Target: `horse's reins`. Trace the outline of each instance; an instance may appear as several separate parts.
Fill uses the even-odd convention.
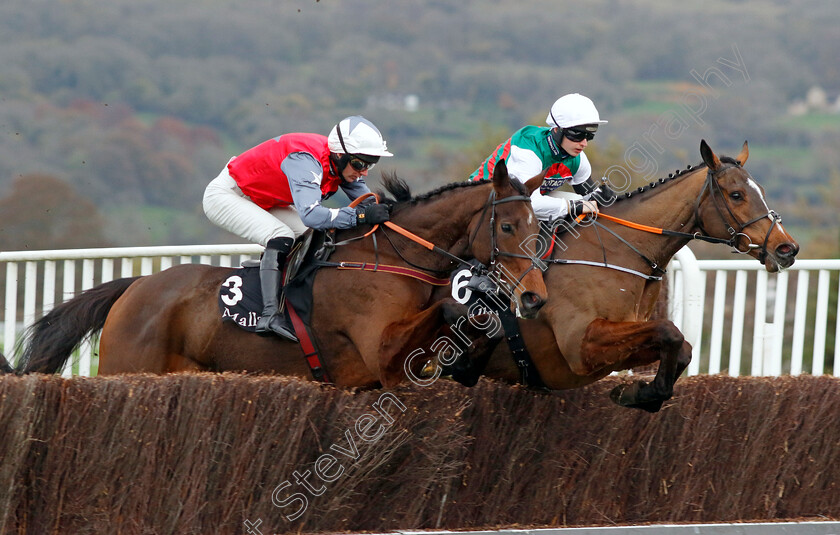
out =
[[[468,242],[468,247],[472,246],[486,214],[490,209],[490,223],[491,245],[490,268],[481,265],[477,266],[417,235],[391,221],[384,221],[383,225],[432,252],[448,257],[453,262],[467,266],[472,271],[481,274],[488,272],[492,272],[496,265],[496,259],[502,256],[533,259],[526,255],[508,252],[499,250],[495,228],[495,207],[499,204],[516,201],[531,202],[530,197],[523,195],[510,196],[499,200],[495,199],[496,193],[494,189],[488,197],[477,225]],[[431,279],[409,274],[399,271],[396,266],[380,266],[378,258],[378,247],[375,236],[375,231],[381,227],[377,224],[365,234],[332,244],[336,246],[371,236],[374,241],[376,260],[374,267],[369,269],[369,263],[353,262],[324,263],[345,269],[364,269],[375,272],[379,270],[391,273],[405,274],[432,284],[438,284],[444,279]],[[407,259],[393,242],[388,234],[382,229],[384,235],[400,258],[409,265],[420,270],[442,273],[447,273],[452,270],[440,270],[420,266]],[[355,208],[363,199],[373,196],[378,204],[380,198],[374,193],[368,193],[352,201],[350,206]],[[537,265],[533,260],[531,265],[516,281],[517,285]],[[379,269],[380,267],[389,269]]]
[[[732,167],[732,165],[715,171],[708,170],[704,186],[697,198],[694,209],[694,219],[701,232],[693,233],[688,233],[654,227],[633,222],[600,212],[594,217],[592,223],[610,233],[641,257],[652,269],[664,274],[666,269],[660,267],[614,231],[597,222],[597,218],[603,218],[629,228],[655,234],[703,241],[709,243],[724,244],[732,248],[735,253],[746,254],[749,250],[758,248],[762,249],[761,258],[767,257],[767,243],[775,225],[781,223],[781,218],[774,210],[769,210],[767,214],[760,215],[742,224],[731,210],[718,183],[714,179],[714,175]],[[716,210],[731,237],[729,240],[710,236],[703,227],[699,214],[700,202],[707,188],[709,190],[711,199]],[[773,221],[766,235],[762,245],[752,243],[750,238],[742,231],[748,226],[759,221],[767,216]],[[633,274],[649,280],[661,280],[661,277],[646,274],[627,268],[608,264],[605,259],[604,263],[577,260],[549,259],[549,263],[570,264],[580,264],[606,267]],[[729,223],[720,207],[719,198],[730,217],[738,227],[737,231]],[[742,236],[749,241],[746,251],[741,251],[736,244]],[[575,222],[580,222],[586,215],[580,215]]]
[[[385,221],[382,224],[430,251],[449,257],[452,261],[463,264],[473,266],[465,260],[437,246],[431,242],[390,221]],[[332,244],[336,246],[347,244],[346,243],[371,236],[374,241],[374,246],[376,253],[377,260],[376,264],[378,265],[378,248],[376,241],[375,232],[380,228],[380,224],[374,224],[371,230],[362,235]],[[444,272],[446,271],[421,267],[407,260],[400,252],[383,230],[383,234],[385,234],[395,251],[402,260],[413,267],[427,271],[436,272]],[[363,200],[372,196],[376,203],[379,203],[379,198],[377,194],[371,192],[363,195],[354,200],[349,206],[354,207],[358,205]]]

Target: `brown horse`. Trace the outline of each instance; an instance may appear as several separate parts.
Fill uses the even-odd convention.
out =
[[[615,388],[610,397],[620,405],[656,412],[672,395],[674,383],[691,361],[691,346],[672,322],[664,319],[650,320],[661,286],[661,277],[672,256],[691,240],[698,238],[729,245],[758,259],[770,273],[792,265],[800,247],[781,225],[781,220],[766,204],[763,189],[742,166],[749,156],[746,142],[737,158],[718,158],[703,140],[699,148],[705,165],[685,170],[626,195],[603,210],[594,224],[581,225],[556,239],[544,278],[550,296],[537,321],[519,323],[526,346],[545,386],[550,389],[567,389],[585,386],[614,372],[661,361],[653,382],[638,381]],[[472,353],[469,360],[458,364],[473,367],[465,372],[474,379],[483,365],[485,375],[514,382],[521,376],[506,344],[498,344],[490,356]]]
[[[217,301],[220,285],[233,273],[231,268],[187,264],[176,266],[156,274],[107,282],[55,307],[29,330],[18,373],[38,372],[53,373],[63,368],[73,349],[87,336],[101,328],[99,374],[142,372],[162,373],[191,370],[270,372],[312,379],[312,374],[299,344],[251,334],[220,318]],[[539,229],[529,196],[542,183],[542,175],[523,183],[509,179],[505,165],[500,165],[492,180],[473,186],[466,182],[451,184],[409,201],[393,203],[391,221],[437,246],[436,252],[381,227],[370,237],[356,240],[366,228],[336,232],[336,242],[343,242],[330,257],[330,262],[366,262],[368,266],[383,265],[410,266],[441,276],[459,266],[452,258],[473,258],[507,275],[522,317],[535,317],[547,292],[540,272],[520,246]],[[392,386],[404,378],[403,363],[404,356],[442,327],[445,320],[458,312],[457,303],[433,299],[433,285],[400,274],[320,268],[314,279],[312,325],[322,352],[324,368],[337,386]],[[411,197],[406,184],[395,177],[386,177],[386,187],[401,198]]]

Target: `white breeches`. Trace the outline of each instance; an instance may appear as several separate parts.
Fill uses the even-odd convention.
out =
[[[548,193],[548,196],[555,198],[561,199],[572,200],[580,200],[584,197],[572,191],[568,191],[562,190],[559,188]]]
[[[226,166],[221,173],[207,185],[203,199],[204,212],[213,223],[251,242],[260,244],[264,247],[269,240],[276,237],[296,238],[305,232],[307,228],[303,223],[298,213],[293,206],[273,208],[269,210],[265,210],[256,204],[239,189]]]

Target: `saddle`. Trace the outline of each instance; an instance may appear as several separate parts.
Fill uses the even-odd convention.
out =
[[[247,260],[220,284],[218,302],[222,320],[229,321],[249,332],[255,332],[256,324],[263,307],[259,276],[260,260]],[[316,266],[307,269],[307,259],[313,257],[315,252],[323,247],[324,234],[310,229],[297,239],[283,267],[284,302],[280,302],[280,307],[291,322],[288,303],[304,317],[308,325],[311,312],[311,286]]]
[[[283,268],[283,278],[284,296],[280,308],[294,329],[314,379],[320,381],[329,382],[330,380],[321,362],[315,339],[310,329],[312,305],[312,285],[316,271],[322,265],[316,259],[322,259],[330,255],[331,249],[325,245],[327,240],[325,232],[309,229],[296,240]],[[254,333],[263,305],[259,277],[259,260],[244,261],[242,267],[234,271],[222,284],[219,290],[219,306],[223,321],[230,321],[242,329]]]

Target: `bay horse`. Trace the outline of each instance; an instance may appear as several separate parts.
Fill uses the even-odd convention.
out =
[[[736,158],[718,157],[703,139],[699,147],[703,162],[620,197],[587,225],[578,226],[555,240],[544,276],[550,298],[535,322],[519,321],[522,336],[545,389],[556,390],[578,388],[599,380],[611,373],[660,362],[655,378],[650,383],[640,380],[618,386],[611,393],[611,399],[620,405],[655,412],[672,396],[674,384],[691,361],[691,347],[677,327],[669,319],[651,319],[662,283],[662,274],[674,254],[694,238],[731,245],[735,251],[756,257],[771,274],[792,265],[800,247],[781,225],[781,218],[767,206],[763,189],[743,167],[749,154],[747,141]],[[480,372],[489,377],[517,383],[521,374],[506,343],[499,343],[490,355],[473,353],[458,363],[468,382],[474,382]]]
[[[313,379],[299,343],[249,333],[221,318],[217,301],[220,287],[235,269],[185,263],[154,274],[103,283],[57,306],[34,324],[26,338],[17,373],[54,373],[62,369],[74,348],[87,336],[101,328],[99,375],[139,372],[164,373],[191,370],[265,372]],[[445,275],[460,265],[452,258],[472,258],[510,275],[515,303],[523,317],[534,317],[545,301],[546,289],[540,272],[520,246],[538,230],[538,222],[530,204],[530,194],[541,185],[544,174],[522,183],[509,178],[505,165],[499,165],[491,180],[472,187],[468,182],[453,183],[408,201],[392,202],[391,222],[435,245],[436,252],[380,227],[371,235],[358,240],[365,228],[336,231],[336,242],[344,242],[331,254],[330,262],[364,263],[368,266],[392,265],[410,266],[432,274]],[[433,286],[416,278],[381,271],[349,270],[320,267],[314,279],[312,325],[330,381],[340,387],[390,387],[404,379],[403,358],[444,325],[448,315],[460,313],[455,302],[433,298]],[[405,197],[408,187],[395,176],[385,176],[386,188]]]

